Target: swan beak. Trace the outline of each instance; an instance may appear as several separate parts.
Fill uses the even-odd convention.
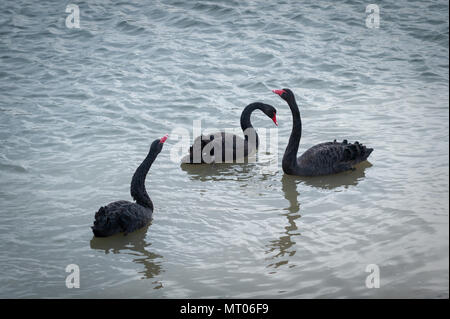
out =
[[[160,139],[160,143],[164,143],[167,139],[168,138],[168,134],[165,135],[165,136]]]
[[[277,119],[276,120],[276,116],[275,113],[272,119],[276,126],[278,126]]]
[[[272,90],[272,92],[280,96],[284,93],[286,92],[283,90]]]

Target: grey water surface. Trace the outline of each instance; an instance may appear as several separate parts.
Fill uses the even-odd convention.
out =
[[[0,15],[0,298],[136,298],[220,297],[325,298],[448,298],[449,294],[449,26],[448,1],[380,1],[380,28],[366,27],[365,1],[82,1],[1,1]],[[145,156],[152,141],[180,127],[192,133],[193,120],[200,120],[204,128],[237,128],[242,107],[257,100],[278,108],[278,152],[258,154],[258,163],[183,168],[169,157],[178,140],[171,135],[149,173],[146,186],[155,205],[154,221],[147,229],[106,239],[94,238],[90,228],[97,208],[115,200],[130,200],[129,185],[133,172]],[[283,175],[280,162],[291,131],[291,114],[286,103],[270,91],[286,87],[293,89],[301,109],[303,128],[300,152],[317,143],[338,140],[360,141],[376,151],[353,172],[318,178],[302,178]],[[71,263],[80,267],[80,288],[66,288],[66,267]],[[66,5],[77,4],[80,10],[80,29],[66,27]],[[376,264],[380,270],[380,288],[366,288],[367,265]],[[256,128],[274,129],[274,124],[259,111],[251,117]],[[275,158],[278,170],[265,172],[262,168]]]

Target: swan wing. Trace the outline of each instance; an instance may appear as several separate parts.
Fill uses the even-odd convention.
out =
[[[353,143],[348,143],[346,139],[342,142],[328,142],[315,145],[302,154],[298,159],[298,165],[309,172],[309,175],[320,175],[336,173],[352,169],[353,166],[362,161],[366,160],[373,150],[357,142]]]
[[[201,160],[201,163],[229,163],[247,156],[254,148],[247,144],[244,139],[234,134],[225,132],[218,132],[207,135],[201,135],[195,139],[189,150],[189,154],[182,158],[182,163],[194,163],[194,159]],[[201,159],[199,155],[195,158],[194,153],[201,151]]]

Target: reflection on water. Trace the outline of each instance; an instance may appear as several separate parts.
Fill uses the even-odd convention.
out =
[[[253,163],[247,164],[243,164],[224,163],[220,164],[182,164],[181,169],[186,172],[187,172],[191,180],[210,181],[210,180],[214,181],[233,180],[244,180],[254,176],[254,174],[258,173],[257,165]]]
[[[90,242],[91,249],[102,250],[107,254],[111,252],[114,254],[127,254],[133,256],[133,262],[144,265],[144,271],[139,272],[143,274],[142,279],[150,279],[161,273],[161,267],[159,263],[154,260],[158,258],[163,258],[160,255],[150,252],[146,249],[152,243],[147,243],[145,239],[148,227],[148,226],[125,236],[122,234],[117,234],[113,236],[105,238],[93,237]],[[162,284],[155,286],[155,289],[161,288]]]
[[[371,162],[365,161],[355,166],[355,170],[343,172],[338,174],[321,176],[313,177],[293,177],[302,181],[306,185],[324,189],[332,189],[343,186],[341,187],[347,188],[350,186],[356,186],[365,176],[365,169],[372,166]]]
[[[299,213],[300,209],[300,204],[298,199],[300,194],[297,189],[299,183],[319,188],[328,189],[332,189],[343,186],[343,187],[354,186],[365,177],[365,169],[373,166],[366,161],[356,166],[355,170],[333,175],[314,177],[303,177],[284,174],[281,180],[282,184],[282,189],[285,199],[289,202],[289,206],[284,209],[286,212],[281,215],[286,217],[288,223],[281,237],[271,241],[268,246],[267,255],[277,250],[277,253],[268,259],[282,258],[286,255],[290,257],[296,254],[294,237],[302,235],[301,234],[295,221],[301,217]],[[268,267],[272,267],[276,268],[289,263],[289,258],[269,264]]]
[[[267,254],[271,253],[274,251],[279,251],[269,259],[273,259],[283,257],[287,254],[289,257],[293,256],[296,252],[295,250],[291,249],[295,243],[293,237],[302,235],[298,232],[298,228],[295,221],[302,216],[299,214],[300,206],[298,199],[299,193],[297,189],[296,177],[284,174],[282,178],[282,189],[285,199],[289,201],[289,206],[283,210],[287,211],[281,215],[287,218],[288,223],[282,236],[275,240],[272,240],[268,246]],[[269,264],[268,267],[278,268],[278,267],[288,263],[288,259]]]

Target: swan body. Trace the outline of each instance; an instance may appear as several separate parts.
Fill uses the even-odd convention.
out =
[[[123,200],[108,204],[107,206],[101,207],[95,215],[94,225],[92,228],[93,232],[96,237],[106,237],[118,233],[123,232],[126,234],[130,233],[147,225],[152,219],[153,210],[147,207],[142,206],[138,204]]]
[[[190,164],[199,163],[207,164],[212,163],[225,163],[237,161],[256,153],[257,147],[256,143],[248,142],[243,138],[232,133],[220,132],[216,132],[208,135],[202,135],[196,138],[193,144],[190,148],[189,154],[182,158],[182,163]],[[195,157],[195,150],[198,150],[201,155],[197,161]]]
[[[244,133],[244,138],[228,132],[217,132],[207,135],[198,136],[190,147],[189,153],[182,158],[181,164],[200,164],[227,163],[239,161],[255,153],[258,148],[259,142],[258,134],[251,124],[250,117],[254,110],[259,109],[269,117],[277,126],[276,113],[276,109],[270,105],[257,102],[249,104],[245,107],[241,115],[241,127]]]
[[[95,215],[94,225],[91,227],[95,237],[106,237],[123,232],[125,235],[145,226],[152,220],[153,210],[153,204],[145,188],[145,182],[146,176],[150,168],[157,156],[161,151],[164,143],[167,138],[167,135],[162,138],[154,141],[151,146],[148,155],[134,173],[131,184],[130,191],[132,196],[136,203],[122,200],[113,202],[100,208]]]
[[[284,172],[289,175],[310,176],[314,176],[334,174],[353,169],[355,165],[367,159],[373,151],[373,148],[368,148],[358,142],[350,143],[346,140],[321,143],[310,148],[297,158],[297,154],[301,136],[302,126],[300,114],[294,95],[291,90],[286,89],[272,91],[285,100],[288,104],[291,110],[293,118],[293,127],[287,148],[283,157],[282,166]]]
[[[297,160],[297,164],[299,168],[297,171],[303,173],[297,175],[312,176],[333,174],[352,169],[353,166],[367,159],[373,149],[368,148],[356,141],[355,143],[351,144],[345,140],[342,142],[327,142],[318,144],[305,151]],[[296,170],[292,170],[292,175],[296,175]],[[287,171],[289,171],[290,165],[287,165]]]

